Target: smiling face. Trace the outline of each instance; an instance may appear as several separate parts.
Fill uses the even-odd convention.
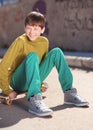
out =
[[[45,28],[41,28],[40,26],[36,25],[26,25],[25,28],[25,32],[29,39],[29,40],[34,41],[36,39],[44,32]]]
[[[37,38],[44,32],[45,28],[45,24],[46,20],[43,14],[42,14],[38,12],[30,12],[27,16],[25,20],[25,32],[27,36],[29,39],[29,40],[33,41]]]

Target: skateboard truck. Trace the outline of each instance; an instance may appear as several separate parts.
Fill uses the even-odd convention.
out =
[[[0,96],[0,101],[8,105],[11,105],[12,104],[12,100],[8,97],[4,96]]]
[[[12,101],[9,97],[2,94],[2,89],[0,87],[0,102],[2,102],[8,105],[11,105],[12,103]]]

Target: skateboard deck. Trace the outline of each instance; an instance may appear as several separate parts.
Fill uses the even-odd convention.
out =
[[[3,103],[7,105],[11,105],[12,103],[12,101],[17,99],[19,95],[25,94],[26,97],[27,92],[18,93],[17,97],[14,99],[10,99],[9,96],[6,96],[2,94],[2,91],[0,91],[0,103]],[[42,87],[41,91],[43,92],[48,88],[48,84],[45,82],[41,84],[41,89]]]
[[[26,97],[27,92],[21,92],[23,93],[18,93],[17,97],[14,99],[10,99],[9,96],[6,96],[2,94],[0,96],[0,103],[3,103],[7,105],[11,105],[13,100],[16,100],[17,99],[19,95],[21,95],[25,94]]]

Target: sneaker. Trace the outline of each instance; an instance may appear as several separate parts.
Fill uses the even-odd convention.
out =
[[[83,99],[77,95],[77,91],[76,88],[72,88],[71,90],[65,91],[64,96],[64,103],[67,104],[73,104],[73,105],[82,107],[83,106],[88,106],[90,104],[84,99]]]
[[[42,100],[42,95],[41,94],[37,94],[32,97],[30,97],[30,103],[29,108],[29,112],[34,114],[38,116],[48,116],[53,114],[53,111],[46,106],[45,105]]]

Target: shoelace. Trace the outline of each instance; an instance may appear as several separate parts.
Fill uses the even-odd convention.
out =
[[[81,101],[83,101],[83,99],[76,93],[71,93],[71,95],[77,98]]]
[[[44,110],[49,108],[42,102],[43,101],[38,100],[36,101],[35,102],[35,103],[38,108]]]

